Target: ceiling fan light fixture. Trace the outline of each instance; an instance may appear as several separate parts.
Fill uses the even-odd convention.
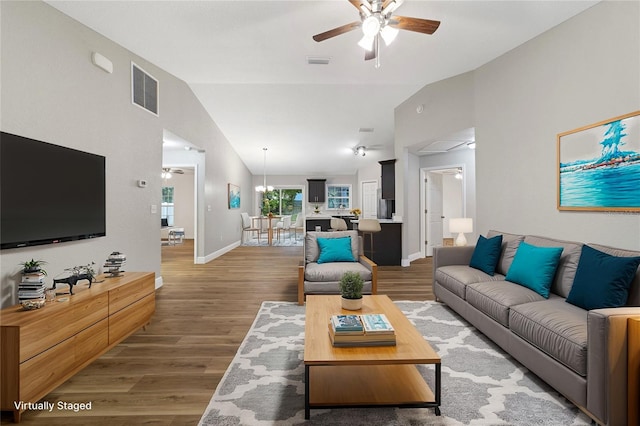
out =
[[[362,29],[364,36],[372,38],[379,33],[381,26],[380,21],[377,16],[370,16],[363,20],[362,25]]]
[[[388,25],[387,25],[382,28],[382,29],[380,33],[386,45],[389,46],[396,38],[399,32],[399,30],[395,28]]]
[[[372,51],[374,47],[374,42],[375,38],[374,36],[370,36],[364,35],[360,41],[358,43],[359,46],[368,51]]]

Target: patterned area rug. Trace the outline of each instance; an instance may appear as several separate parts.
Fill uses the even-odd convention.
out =
[[[433,409],[386,408],[340,409],[312,409],[309,424],[320,425],[480,425],[587,425],[591,422],[587,416],[495,345],[487,338],[444,305],[434,302],[395,302],[442,357],[442,416],[436,416]],[[304,307],[288,302],[264,302],[251,328],[228,369],[225,373],[200,421],[199,425],[292,425],[304,423]],[[433,372],[424,366],[424,374],[433,389]]]

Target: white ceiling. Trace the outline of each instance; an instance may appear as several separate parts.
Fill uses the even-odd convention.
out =
[[[442,21],[439,29],[431,36],[402,30],[391,47],[381,46],[381,68],[375,70],[373,61],[364,62],[364,52],[357,44],[361,36],[360,29],[319,43],[312,40],[313,35],[359,19],[358,11],[346,0],[250,1],[152,1],[62,1],[50,0],[49,4],[188,83],[253,174],[261,175],[263,171],[263,147],[268,147],[267,174],[319,175],[353,174],[363,164],[393,158],[394,108],[427,84],[475,69],[591,6],[598,1],[406,1],[394,14]],[[365,157],[355,157],[351,149],[357,145],[375,146]],[[332,58],[329,65],[307,65],[307,56]],[[361,127],[374,127],[374,133],[358,133]]]

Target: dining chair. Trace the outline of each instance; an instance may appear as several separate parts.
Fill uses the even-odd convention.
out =
[[[330,227],[329,231],[344,231],[348,230],[348,227],[345,220],[341,218],[332,218],[330,221]]]
[[[242,239],[244,243],[246,233],[249,232],[249,233],[256,232],[258,237],[258,243],[260,243],[260,233],[261,235],[260,228],[258,228],[253,226],[252,221],[248,214],[249,213],[243,212],[241,213],[242,223]]]
[[[291,228],[294,232],[294,237],[297,241],[297,231],[300,230],[304,235],[304,228],[305,230],[304,223],[304,218],[302,214],[298,214],[295,222],[291,227]]]
[[[289,239],[290,237],[291,221],[291,217],[292,216],[288,215],[287,216],[283,216],[280,221],[277,222],[275,227],[273,228],[275,229],[277,233],[277,238],[279,242],[280,240],[280,232],[284,233],[284,231],[289,231]]]

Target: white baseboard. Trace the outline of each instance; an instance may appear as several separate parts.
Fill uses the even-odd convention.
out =
[[[155,288],[156,290],[162,287],[163,285],[163,279],[160,275],[160,277],[156,277],[155,282]]]
[[[233,243],[204,257],[198,257],[196,260],[196,264],[205,264],[219,257],[228,252],[241,245],[241,241],[237,241]]]
[[[417,253],[410,254],[408,258],[406,259],[402,259],[401,262],[401,266],[405,267],[409,267],[411,262],[415,260],[419,259],[423,257],[421,253],[422,252],[415,252]]]

